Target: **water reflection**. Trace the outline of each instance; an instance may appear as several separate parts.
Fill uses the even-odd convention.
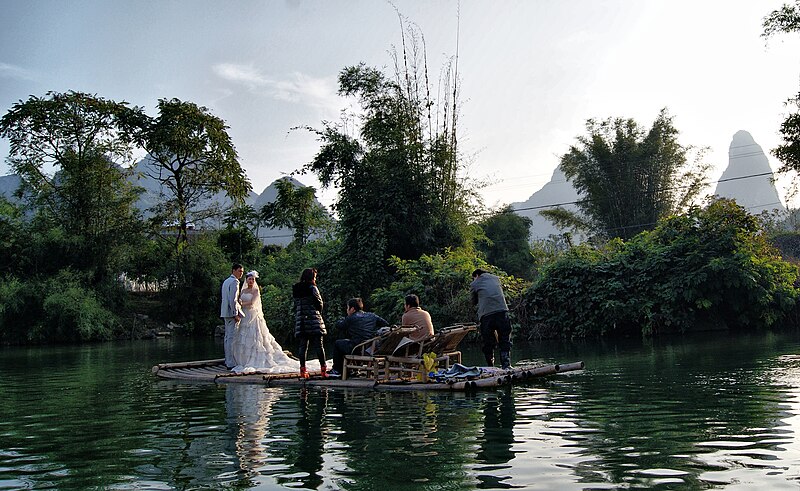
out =
[[[556,378],[549,381],[547,393],[552,399],[550,406],[557,405],[564,396],[568,396],[573,413],[563,415],[562,419],[573,422],[581,431],[565,428],[561,434],[575,445],[585,460],[575,466],[575,473],[584,482],[605,482],[616,485],[675,486],[695,489],[719,486],[756,487],[768,483],[778,488],[798,479],[798,470],[787,465],[779,450],[782,445],[797,440],[795,429],[786,429],[784,421],[788,418],[786,388],[770,380],[787,366],[775,364],[770,344],[753,343],[751,338],[741,336],[700,345],[680,343],[652,346],[650,350],[606,355],[579,377]]]
[[[302,388],[300,392],[300,418],[297,424],[301,443],[294,467],[304,474],[299,480],[303,487],[311,489],[316,489],[324,482],[320,473],[323,468],[324,439],[323,424],[327,406],[327,391],[323,390],[315,393],[309,398],[309,390]]]
[[[347,390],[286,390],[234,385],[226,388],[226,404],[239,472],[239,485],[256,487],[273,483],[292,488],[413,489],[445,483],[454,488],[507,489],[511,488],[572,489],[629,486],[697,488],[764,483],[778,488],[798,479],[800,452],[796,432],[800,410],[800,358],[781,358],[782,371],[776,372],[769,358],[754,363],[713,361],[689,364],[685,361],[696,356],[694,351],[661,347],[653,352],[607,359],[608,365],[571,376],[555,377],[529,385],[479,394],[382,393]],[[639,370],[648,364],[658,369]]]
[[[237,472],[229,474],[239,479],[238,485],[252,485],[256,483],[260,474],[259,469],[268,463],[268,450],[266,437],[268,434],[273,405],[281,398],[282,391],[278,389],[266,390],[263,386],[235,384],[225,387],[225,402],[227,417],[228,430],[231,440],[232,453],[235,457]]]
[[[511,448],[515,443],[514,428],[516,417],[515,402],[510,389],[506,389],[487,395],[483,401],[483,422],[482,437],[479,441],[477,455],[476,477],[479,482],[478,488],[501,489],[515,487],[505,482],[511,479],[510,473],[503,470],[511,468],[511,460],[514,459],[515,453]]]
[[[510,462],[513,458],[515,405],[510,391],[478,395],[409,393],[379,393],[359,391],[315,389],[278,389],[232,384],[225,388],[228,429],[236,462],[237,472],[219,474],[218,480],[230,486],[261,486],[272,482],[286,487],[312,489],[328,488],[367,489],[386,487],[393,489],[418,489],[422,486],[450,483],[453,487],[507,488],[503,481],[509,479]]]
[[[0,350],[0,489],[273,489],[277,487],[311,489],[603,489],[636,488],[687,489],[730,488],[797,489],[800,480],[800,333],[673,339],[648,342],[538,344],[527,358],[547,361],[584,359],[588,369],[506,389],[475,394],[395,393],[333,389],[268,388],[263,386],[190,384],[155,380],[148,367],[166,359],[203,358],[202,348],[194,345],[190,354],[179,353],[177,344],[140,343]]]

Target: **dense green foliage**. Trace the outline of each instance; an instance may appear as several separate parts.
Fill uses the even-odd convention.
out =
[[[800,91],[797,96],[786,103],[795,106],[795,111],[787,116],[787,117],[781,124],[779,132],[783,142],[773,150],[773,154],[782,162],[781,172],[793,171],[800,174]]]
[[[153,121],[137,108],[80,92],[50,93],[43,98],[33,97],[15,104],[0,121],[0,135],[11,140],[9,161],[23,183],[18,193],[22,209],[3,200],[0,204],[0,227],[5,236],[0,245],[0,264],[5,265],[1,288],[4,299],[0,321],[0,343],[104,340],[123,333],[120,321],[126,314],[126,298],[121,277],[157,284],[162,302],[172,305],[168,318],[193,325],[213,326],[219,277],[230,264],[213,240],[210,247],[201,239],[190,248],[178,247],[185,242],[186,214],[166,215],[167,220],[178,217],[177,242],[168,248],[169,234],[160,233],[160,227],[171,222],[159,222],[148,240],[145,225],[134,205],[141,191],[130,183],[131,152],[141,143],[154,152],[155,162],[162,162],[172,170],[161,167],[165,187],[175,192],[174,200],[167,200],[166,207],[177,202],[176,209],[189,211],[198,198],[223,189],[234,199],[241,199],[250,187],[238,164],[223,122],[195,104],[161,100],[159,107],[162,115]],[[249,250],[258,251],[258,245],[250,241]]]
[[[251,190],[251,186],[241,166],[224,121],[210,113],[207,108],[176,99],[160,99],[158,105],[159,115],[147,122],[143,129],[143,143],[150,156],[146,173],[162,185],[169,194],[155,211],[160,224],[177,224],[176,249],[186,243],[188,223],[194,220],[199,221],[219,214],[221,210],[198,207],[202,202],[219,192],[223,192],[236,203],[241,204]]]
[[[687,155],[690,149],[681,145],[677,139],[678,133],[666,111],[662,110],[648,131],[631,119],[609,119],[602,121],[588,120],[586,125],[588,136],[578,136],[578,141],[561,159],[561,167],[581,196],[581,200],[577,203],[592,231],[606,238],[618,237],[626,239],[655,226],[658,219],[680,211],[691,204],[703,187],[703,180],[707,165],[698,164],[696,169],[687,163]],[[582,220],[572,220],[573,225]]]
[[[628,242],[613,241],[600,250],[584,245],[573,249],[544,270],[541,276],[526,294],[527,327],[531,335],[558,335],[566,337],[606,335],[651,334],[669,332],[683,332],[710,328],[755,329],[772,326],[794,309],[798,291],[793,286],[798,276],[797,268],[781,260],[774,248],[768,244],[755,219],[732,201],[718,199],[706,208],[693,207],[686,214],[665,219],[653,230],[641,233]]]
[[[478,241],[477,247],[484,255],[485,259],[489,264],[493,264],[507,273],[521,278],[532,279],[534,263],[532,259],[532,251],[530,241],[530,228],[532,224],[531,219],[514,213],[513,209],[509,206],[482,220],[479,224],[486,238],[484,241]]]
[[[114,311],[122,305],[121,285],[116,281],[119,255],[142,240],[142,223],[133,206],[139,191],[127,181],[128,173],[122,165],[129,163],[136,133],[144,119],[140,109],[79,92],[51,93],[42,98],[31,97],[14,105],[0,121],[0,134],[12,142],[8,161],[21,179],[20,208],[3,201],[0,221],[5,237],[0,245],[0,261],[5,267],[1,287],[3,299],[0,317],[0,341],[5,342],[78,341],[109,339],[118,324]]]
[[[770,236],[770,241],[780,252],[784,260],[797,264],[800,263],[800,233],[796,232],[781,232]]]
[[[323,129],[316,131],[322,144],[320,151],[305,169],[316,174],[324,186],[335,186],[340,190],[335,210],[338,215],[342,246],[334,269],[338,275],[349,279],[345,289],[352,292],[370,290],[385,283],[390,272],[386,270],[386,259],[392,256],[409,259],[464,244],[466,240],[468,194],[460,175],[461,167],[456,144],[457,88],[448,80],[451,73],[447,68],[444,92],[448,95],[441,101],[432,99],[424,53],[414,41],[418,39],[412,29],[409,38],[412,42],[403,46],[402,57],[395,54],[395,73],[391,76],[362,64],[342,69],[339,78],[340,95],[356,98],[362,112],[357,124],[358,136],[350,135],[351,120],[341,124],[323,123]]]
[[[422,307],[430,312],[435,328],[443,327],[457,323],[475,322],[475,310],[470,301],[469,294],[469,287],[472,280],[471,273],[477,268],[490,270],[501,277],[509,306],[513,310],[523,289],[524,281],[504,274],[481,259],[473,250],[462,248],[453,250],[447,249],[442,254],[424,255],[416,260],[405,260],[394,257],[389,260],[396,271],[395,280],[385,288],[379,288],[374,291],[370,299],[376,311],[389,321],[399,323],[403,311],[404,297],[408,294],[415,294],[419,296]]]
[[[795,4],[786,3],[766,16],[763,21],[763,36],[767,38],[779,33],[783,33],[800,32],[800,0],[795,0]]]
[[[127,180],[129,172],[119,165],[129,163],[136,126],[143,118],[140,109],[79,92],[50,93],[44,98],[31,96],[27,101],[16,103],[0,122],[0,135],[11,141],[9,161],[23,183],[19,193],[28,210],[35,216],[29,232],[43,236],[32,237],[34,242],[58,236],[57,242],[64,245],[61,256],[49,259],[91,273],[91,284],[99,284],[110,274],[109,265],[118,248],[135,240],[141,230],[139,217],[133,206],[139,192]]]
[[[190,329],[205,333],[211,332],[212,328],[219,323],[220,289],[222,281],[230,275],[231,264],[213,240],[209,238],[195,241],[181,253],[180,262],[181,270],[167,273],[180,279],[175,288],[162,291],[164,303],[172,309],[170,317],[187,324]]]
[[[242,264],[252,262],[260,251],[261,245],[257,238],[248,228],[242,226],[240,227],[228,227],[220,231],[217,240],[217,242],[222,251],[231,263],[237,262]]]
[[[188,332],[210,333],[218,323],[220,286],[234,261],[259,271],[264,313],[272,333],[284,346],[293,347],[292,287],[305,267],[315,267],[326,306],[323,315],[331,331],[349,297],[362,296],[367,307],[393,323],[400,322],[404,295],[416,293],[437,327],[476,320],[468,295],[472,269],[480,267],[497,273],[503,281],[516,336],[646,335],[713,328],[756,329],[774,326],[796,311],[798,268],[780,259],[767,241],[764,224],[728,200],[687,208],[699,190],[706,167],[686,161],[691,149],[680,144],[671,118],[663,110],[648,131],[629,119],[588,120],[587,131],[561,160],[561,166],[583,197],[578,215],[561,209],[547,212],[553,221],[594,231],[596,240],[574,248],[567,234],[561,242],[529,243],[530,220],[505,209],[477,221],[471,219],[472,192],[463,175],[463,160],[457,147],[458,79],[453,66],[444,68],[439,92],[430,90],[422,38],[412,29],[405,38],[392,75],[361,64],[343,69],[339,77],[340,94],[355,99],[361,111],[337,124],[325,122],[317,133],[322,144],[317,156],[303,168],[340,192],[334,206],[335,222],[316,204],[313,187],[296,188],[289,180],[278,181],[278,201],[258,211],[242,203],[250,189],[224,122],[202,107],[175,99],[160,99],[157,118],[148,117],[138,108],[74,91],[18,102],[0,121],[0,135],[11,142],[9,161],[22,180],[21,205],[0,201],[0,343],[100,341],[131,334],[126,322],[147,305],[149,315],[183,324]],[[147,227],[133,206],[140,191],[131,185],[126,164],[137,147],[150,153],[145,169],[167,192]],[[785,144],[775,150],[787,169],[798,170],[799,118],[794,114],[781,126]],[[257,238],[260,224],[293,228],[294,240],[289,247],[261,246]],[[765,34],[796,31],[799,7],[788,6],[765,21]],[[189,222],[223,216],[224,230],[188,235]],[[201,209],[201,202],[222,192],[235,204],[230,210]],[[794,238],[776,238],[776,243],[794,244]]]
[[[779,131],[782,139],[781,145],[773,149],[773,153],[782,163],[781,172],[793,171],[800,174],[800,91],[796,96],[787,100],[787,106],[794,107],[795,111],[789,114],[781,124]],[[794,6],[788,3],[773,11],[763,19],[763,31],[762,35],[766,38],[783,33],[800,33],[800,0],[795,0]]]
[[[263,206],[259,213],[259,219],[268,226],[277,228],[288,227],[294,230],[294,244],[301,247],[305,245],[312,233],[330,227],[331,220],[322,206],[315,201],[315,188],[308,186],[296,187],[290,179],[281,179],[276,181],[277,195],[275,200]]]
[[[52,342],[71,342],[104,340],[111,339],[118,322],[115,316],[109,315],[108,304],[92,290],[85,287],[80,280],[80,276],[69,270],[64,270],[56,276],[36,282],[22,280],[10,275],[0,280],[0,342],[16,344],[47,341]]]

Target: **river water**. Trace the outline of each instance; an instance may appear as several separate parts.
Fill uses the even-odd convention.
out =
[[[64,347],[0,348],[0,489],[115,489],[119,490],[226,489],[508,489],[800,489],[800,335],[795,331],[736,336],[719,333],[643,341],[592,341],[515,345],[513,358],[549,362],[585,361],[587,369],[536,380],[525,385],[474,394],[452,393],[380,393],[368,391],[177,383],[155,379],[150,370],[155,363],[220,357],[222,347],[210,340],[169,339]],[[465,363],[479,363],[480,355],[473,346],[466,351]]]

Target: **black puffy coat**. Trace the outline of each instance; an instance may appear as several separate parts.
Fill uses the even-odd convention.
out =
[[[293,292],[295,316],[295,336],[308,335],[314,335],[318,336],[325,335],[327,331],[322,316],[322,312],[324,304],[320,293],[317,287],[310,283],[301,282],[293,285]]]

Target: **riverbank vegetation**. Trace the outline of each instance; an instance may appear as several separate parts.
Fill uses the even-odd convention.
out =
[[[317,205],[313,188],[297,188],[282,180],[276,201],[257,211],[243,204],[250,187],[224,123],[205,108],[178,99],[159,100],[157,117],[148,116],[143,109],[82,92],[51,93],[16,103],[0,121],[0,135],[11,142],[9,161],[22,183],[14,201],[0,199],[0,344],[94,341],[141,335],[146,322],[175,323],[187,334],[208,335],[218,326],[219,289],[234,260],[259,271],[265,317],[276,339],[287,344],[292,334],[291,287],[305,267],[317,267],[329,325],[344,314],[344,304],[351,296],[363,296],[367,306],[391,322],[399,322],[405,294],[417,293],[438,327],[475,320],[468,296],[471,271],[479,267],[499,274],[504,285],[517,338],[653,335],[713,329],[746,330],[798,325],[797,236],[747,212],[731,200],[715,199],[696,203],[707,170],[700,152],[690,161],[691,146],[681,144],[671,118],[662,110],[649,130],[630,119],[592,120],[560,162],[580,193],[579,213],[551,209],[546,215],[567,230],[579,231],[587,239],[578,245],[569,233],[536,243],[529,242],[530,220],[507,208],[485,211],[478,197],[479,184],[466,178],[466,157],[458,146],[459,86],[455,59],[444,68],[435,91],[430,85],[422,37],[410,29],[389,73],[360,64],[342,69],[339,78],[340,93],[353,99],[359,110],[338,123],[323,122],[319,128],[303,127],[319,136],[320,151],[297,172],[311,173],[339,193],[331,211]],[[163,199],[149,210],[140,210],[132,156],[139,151],[148,154],[143,171],[162,185]],[[256,237],[260,226],[289,226],[295,233],[288,247],[263,246]],[[790,168],[798,157],[792,118],[783,124],[785,143],[774,153]],[[227,209],[208,208],[206,197],[223,192],[231,205]],[[214,216],[224,228],[189,231],[191,224]],[[781,257],[773,241],[791,258]]]

